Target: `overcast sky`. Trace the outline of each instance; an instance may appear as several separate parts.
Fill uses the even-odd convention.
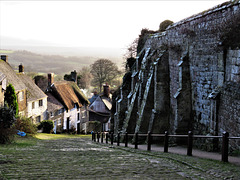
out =
[[[202,1],[190,0],[186,1],[178,0],[162,1],[164,0],[152,1],[79,1],[56,1],[20,1],[12,1],[0,0],[0,37],[16,38],[28,41],[41,41],[43,44],[50,45],[74,47],[105,47],[124,48],[130,44],[139,34],[142,28],[147,28],[151,30],[157,30],[161,21],[168,19],[176,22],[192,15],[213,7],[226,1],[227,0],[200,0]]]

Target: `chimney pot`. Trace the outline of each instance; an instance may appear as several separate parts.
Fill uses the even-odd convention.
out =
[[[1,55],[1,59],[6,62],[8,63],[8,56],[6,55]]]
[[[24,67],[21,63],[19,66],[19,73],[24,73]]]
[[[49,73],[48,76],[48,86],[51,86],[54,82],[54,73]]]
[[[103,85],[104,92],[103,92],[106,97],[109,97],[110,93],[110,88],[107,82],[106,85]]]
[[[77,74],[76,70],[75,70],[71,72],[71,79],[72,81],[77,82]]]

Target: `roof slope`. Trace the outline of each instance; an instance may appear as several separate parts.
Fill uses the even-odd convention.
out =
[[[27,99],[28,103],[30,101],[34,101],[45,98],[46,97],[48,96],[34,83],[32,79],[23,73],[17,73],[17,76],[20,78],[27,88]]]
[[[2,82],[6,77],[1,71],[0,74],[0,82]]]
[[[56,82],[52,87],[52,92],[55,97],[68,109],[73,109],[75,106],[76,103],[79,107],[82,107],[82,105],[74,91],[71,85],[66,81],[62,81],[60,82]]]
[[[105,97],[101,97],[102,100],[105,105],[108,109],[110,112],[112,108],[112,103],[110,102],[108,98]]]
[[[89,100],[88,99],[77,85],[75,82],[69,81],[67,82],[70,84],[74,91],[77,96],[82,104],[88,104],[86,105],[90,104]]]
[[[108,101],[107,105],[108,105],[107,107],[106,105],[106,101],[108,100],[104,99],[104,101],[99,95],[94,102],[90,105],[89,110],[89,111],[99,113],[110,113],[111,109],[108,108],[110,107],[108,107],[110,102]]]
[[[21,80],[16,74],[15,72],[9,64],[2,60],[0,60],[0,72],[2,72],[7,78],[8,82],[14,86],[15,91],[20,91],[26,89],[26,86],[25,85]]]
[[[47,108],[49,112],[53,112],[57,110],[62,109],[64,107],[52,94],[48,92],[48,93],[45,94],[48,96],[47,101],[48,101],[47,106]]]

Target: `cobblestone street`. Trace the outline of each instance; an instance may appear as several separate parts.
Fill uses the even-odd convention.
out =
[[[9,148],[0,146],[0,179],[239,179],[240,176],[239,167],[234,165],[215,161],[206,160],[167,153],[141,151],[123,147],[119,147],[103,144],[94,143],[88,138],[76,138],[72,139],[44,140],[38,140],[36,145],[14,149],[14,147]]]

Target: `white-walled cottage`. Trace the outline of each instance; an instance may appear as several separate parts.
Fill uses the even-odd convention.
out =
[[[59,103],[63,105],[64,108],[62,109],[63,113],[63,117],[62,126],[63,130],[67,130],[67,131],[71,130],[73,131],[77,130],[78,133],[80,133],[81,125],[83,123],[87,120],[88,120],[87,107],[89,103],[88,99],[85,96],[75,82],[71,81],[66,81],[54,82],[54,74],[52,74],[54,73],[48,74],[48,85],[47,94],[51,94]],[[48,111],[48,115],[50,113],[49,109]],[[60,124],[55,122],[54,122],[54,124]]]
[[[17,73],[17,75],[25,85],[27,90],[26,92],[27,94],[27,108],[26,115],[24,116],[28,117],[32,118],[32,119],[34,123],[38,123],[42,121],[42,120],[46,120],[47,100],[47,95],[36,85],[32,79],[25,74],[24,73],[24,69],[23,65],[19,65],[19,73]]]

